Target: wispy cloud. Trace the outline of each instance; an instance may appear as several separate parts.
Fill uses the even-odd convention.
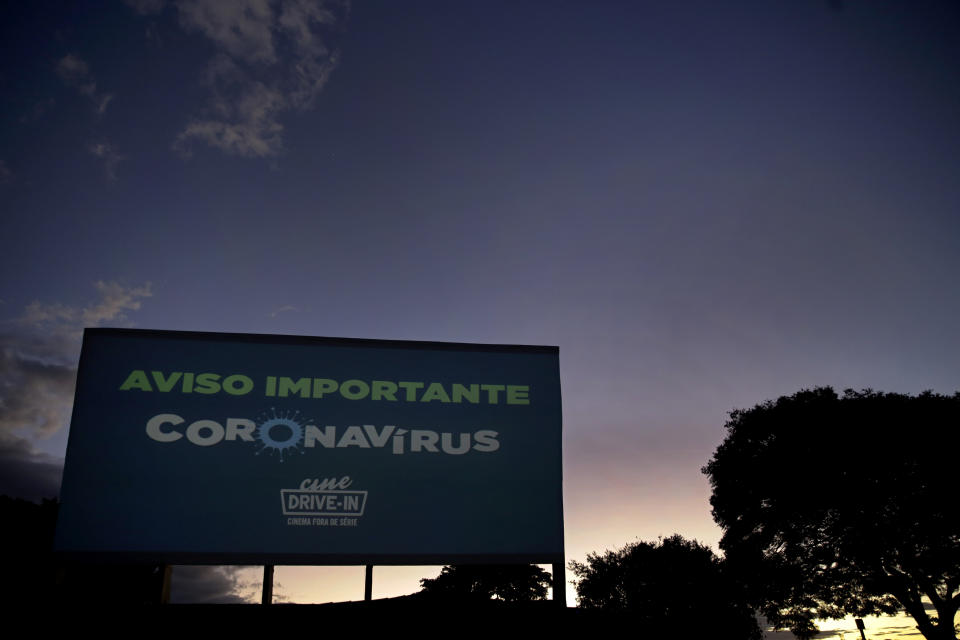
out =
[[[90,75],[88,65],[80,58],[72,54],[68,54],[61,59],[58,63],[57,70],[62,80],[70,86],[81,87],[87,82]],[[85,90],[95,90],[95,85]]]
[[[95,286],[101,296],[100,301],[81,310],[81,318],[85,326],[99,326],[106,322],[121,321],[126,320],[125,311],[135,311],[141,308],[141,298],[152,297],[151,284],[147,283],[139,287],[126,287],[115,282],[109,282],[97,281]]]
[[[36,502],[55,497],[59,494],[64,460],[34,450],[28,441],[21,438],[0,437],[0,494]]]
[[[305,0],[238,0],[232,3],[216,0],[180,0],[177,4],[180,23],[185,30],[202,34],[215,46],[217,52],[206,68],[204,79],[212,94],[204,114],[190,121],[176,138],[173,148],[188,156],[195,140],[228,153],[246,157],[266,157],[278,155],[283,149],[283,126],[279,119],[287,111],[309,109],[339,61],[339,53],[325,45],[325,36],[344,22],[350,8],[347,1],[314,2]]]
[[[42,438],[49,437],[63,425],[68,414],[68,407],[63,403],[71,397],[75,378],[74,363],[61,360],[46,360],[50,355],[49,351],[37,353],[22,349],[24,345],[13,336],[2,336],[0,340],[0,410],[0,441],[6,436],[21,434]]]
[[[8,168],[4,160],[0,159],[0,185],[8,183],[12,181],[13,175],[12,171]]]
[[[282,135],[283,127],[277,119],[278,114],[283,110],[285,102],[281,93],[268,87],[259,81],[245,78],[236,89],[233,101],[223,95],[233,93],[229,88],[216,90],[217,96],[209,105],[217,113],[215,117],[190,122],[177,137],[174,148],[186,154],[190,154],[190,140],[197,139],[223,151],[245,157],[263,157],[277,155],[282,149]]]
[[[36,499],[37,495],[23,493],[28,489],[47,491],[59,477],[60,461],[36,451],[35,442],[51,437],[68,423],[72,400],[82,327],[124,322],[127,312],[139,309],[142,299],[151,295],[150,285],[127,287],[114,282],[97,282],[98,299],[83,307],[37,301],[27,305],[20,317],[6,322],[0,334],[0,463],[4,470],[0,475],[0,493]]]
[[[58,61],[57,68],[57,73],[66,85],[75,88],[78,92],[87,97],[93,102],[95,111],[102,115],[115,95],[98,91],[96,82],[86,62],[74,54],[68,54]]]
[[[255,602],[263,581],[256,580],[257,570],[239,566],[175,566],[171,578],[171,602],[176,603],[226,604]]]
[[[29,110],[19,117],[19,122],[22,124],[27,124],[39,120],[55,103],[52,97],[35,102]]]
[[[195,30],[204,34],[231,57],[252,62],[272,63],[277,61],[273,43],[274,12],[270,0],[234,0],[230,3],[217,0],[182,0],[177,3],[181,25],[188,30]]]
[[[99,295],[99,300],[83,308],[73,307],[57,303],[43,303],[35,301],[27,305],[23,314],[18,320],[21,325],[56,335],[68,334],[79,338],[82,328],[99,326],[106,322],[122,322],[126,320],[125,312],[140,310],[143,298],[152,296],[151,283],[136,287],[128,287],[115,282],[97,281],[94,285]]]
[[[118,152],[114,146],[107,142],[91,143],[88,148],[91,154],[103,161],[106,173],[107,179],[112,181],[117,179],[116,170],[117,166],[124,157]]]
[[[292,311],[299,311],[299,308],[293,305],[283,305],[270,313],[270,317],[277,317],[279,314]]]
[[[124,0],[125,3],[139,13],[143,15],[149,15],[159,13],[162,11],[166,4],[166,0]]]

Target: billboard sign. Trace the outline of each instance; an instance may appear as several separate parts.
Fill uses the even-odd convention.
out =
[[[111,558],[170,563],[279,564],[438,564],[476,562],[563,562],[563,542],[560,384],[557,348],[108,329],[85,330],[62,488],[56,549],[74,558]]]

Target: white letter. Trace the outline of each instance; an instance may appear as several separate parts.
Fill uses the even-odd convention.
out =
[[[389,437],[395,429],[395,427],[391,425],[385,425],[379,435],[377,434],[376,427],[372,425],[364,425],[363,427],[370,442],[376,447],[383,447],[388,441]]]
[[[441,447],[444,453],[455,455],[466,454],[470,449],[470,433],[460,433],[460,442],[458,447],[454,449],[452,441],[453,434],[444,432],[441,436]]]
[[[252,420],[246,419],[242,419],[228,418],[226,424],[226,440],[234,441],[238,435],[241,440],[249,442],[254,440],[253,433],[257,425]]]
[[[407,430],[403,429],[398,429],[393,437],[393,448],[392,450],[393,454],[403,454],[403,435],[407,433]]]
[[[336,426],[326,426],[323,431],[312,425],[305,426],[304,446],[308,448],[313,448],[318,441],[324,448],[333,448],[335,445]]]
[[[476,443],[473,448],[475,451],[484,452],[492,452],[498,450],[500,445],[497,439],[498,432],[490,430],[483,430],[475,432],[474,436]]]
[[[224,437],[224,429],[222,425],[212,420],[200,420],[189,425],[186,431],[187,440],[199,446],[211,446],[220,442]],[[205,437],[199,434],[202,429],[210,429],[210,434]]]
[[[349,426],[337,444],[337,448],[353,446],[358,446],[362,448],[369,448],[370,446],[365,437],[362,430],[357,426]]]
[[[160,427],[165,424],[169,424],[176,425],[184,422],[184,419],[174,414],[160,414],[150,419],[146,426],[146,434],[157,442],[171,442],[181,438],[183,435],[175,431],[163,432]]]
[[[428,430],[411,430],[411,443],[410,448],[411,452],[416,452],[422,449],[431,452],[438,452],[436,444],[439,440],[439,436],[436,432]]]

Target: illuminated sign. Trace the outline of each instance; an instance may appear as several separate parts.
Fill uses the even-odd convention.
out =
[[[97,558],[105,556],[164,563],[299,564],[442,564],[470,562],[563,562],[560,382],[557,348],[106,329],[85,331],[62,489],[56,548],[67,556]]]

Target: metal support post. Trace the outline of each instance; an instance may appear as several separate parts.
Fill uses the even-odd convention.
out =
[[[264,565],[262,598],[261,605],[268,605],[272,604],[273,596],[273,587],[274,565]]]
[[[552,578],[553,600],[559,607],[567,608],[566,597],[565,568],[564,562],[552,563]]]
[[[160,604],[168,604],[170,599],[171,582],[172,574],[172,565],[166,564],[161,567],[162,574],[161,581],[160,600]]]

